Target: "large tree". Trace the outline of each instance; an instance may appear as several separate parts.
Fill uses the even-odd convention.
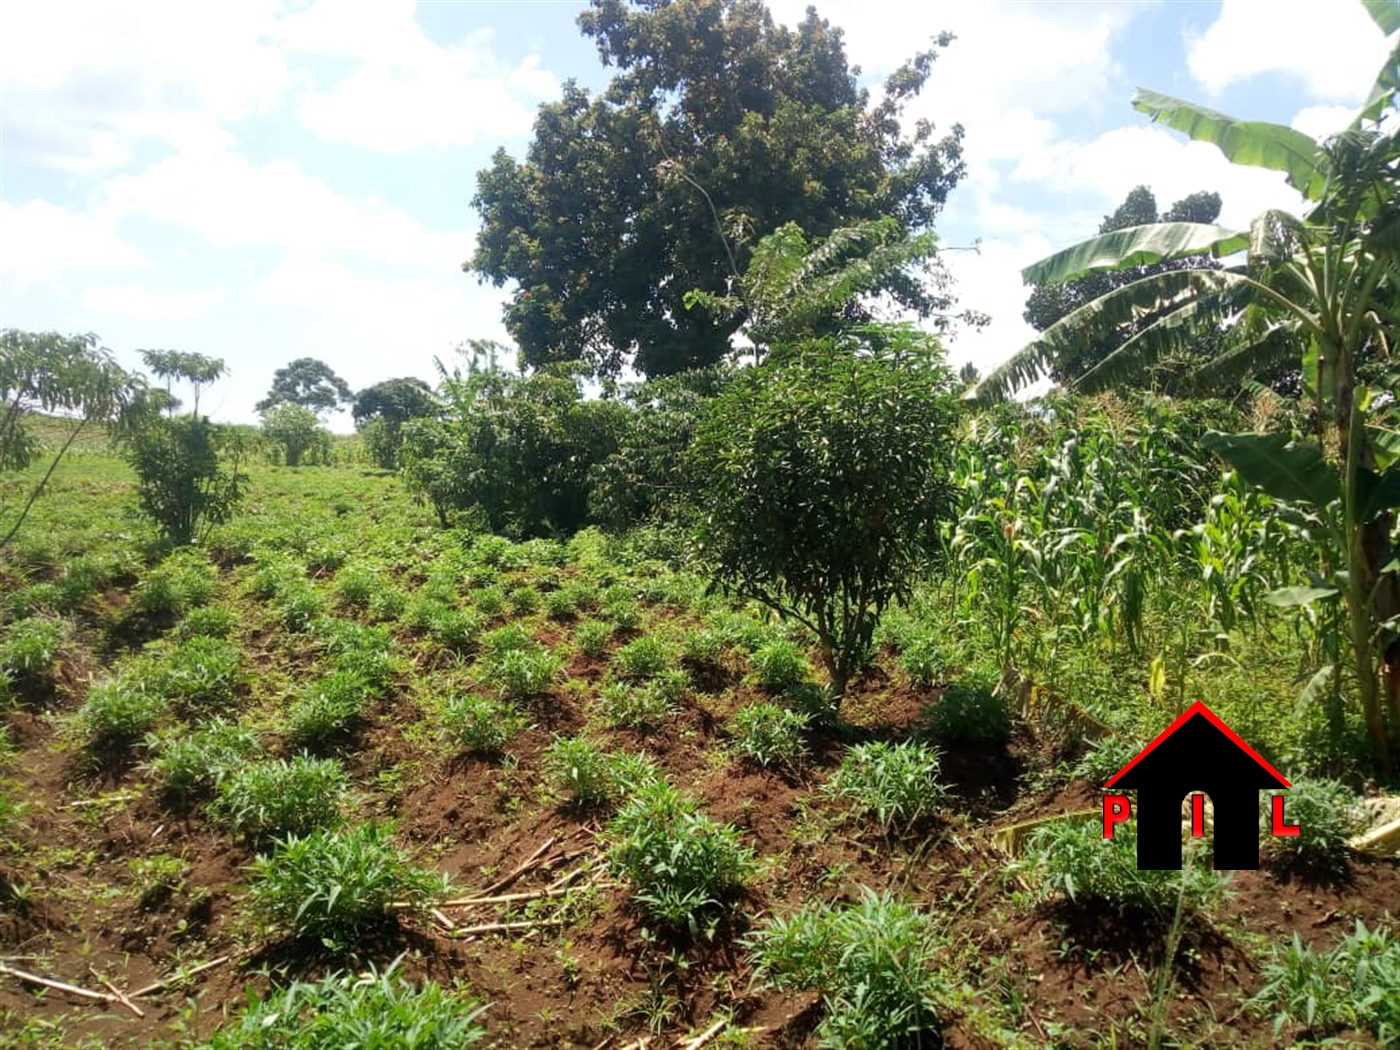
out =
[[[276,371],[268,395],[254,407],[261,413],[285,402],[309,409],[318,414],[331,411],[352,401],[353,395],[346,382],[325,363],[314,358],[301,358]]]
[[[923,88],[946,34],[889,77],[880,103],[874,106],[846,59],[841,33],[811,10],[796,28],[777,26],[760,0],[712,0],[708,2],[596,0],[578,21],[606,64],[619,71],[600,97],[568,82],[560,100],[541,107],[524,162],[500,150],[480,176],[473,203],[483,218],[476,251],[464,269],[498,285],[516,282],[504,319],[528,366],[577,359],[608,375],[629,363],[648,376],[670,374],[719,361],[744,318],[685,309],[685,295],[695,290],[722,297],[745,268],[758,239],[790,221],[816,238],[861,220],[892,216],[905,234],[927,230],[963,171],[959,125],[940,138],[923,120],[908,130],[899,123],[904,105]],[[926,317],[944,306],[937,284],[894,273],[885,291]]]
[[[1208,257],[1194,256],[1120,270],[1098,271],[1068,281],[1036,283],[1026,303],[1023,319],[1042,333],[1080,307],[1132,281],[1169,270],[1219,265]],[[1187,196],[1159,215],[1155,196],[1147,186],[1141,184],[1130,191],[1122,204],[1112,213],[1104,217],[1098,229],[1100,236],[1131,227],[1175,222],[1214,223],[1220,214],[1221,200],[1217,193],[1201,191]],[[1060,384],[1072,383],[1120,347],[1135,332],[1150,323],[1153,317],[1145,316],[1130,323],[1089,334],[1048,363],[1049,375]],[[1134,377],[1134,381],[1149,385],[1169,385],[1173,374],[1182,371],[1183,361],[1173,358]],[[1195,347],[1206,353],[1209,347]]]

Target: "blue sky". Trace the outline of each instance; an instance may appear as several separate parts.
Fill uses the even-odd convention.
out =
[[[474,247],[474,178],[498,146],[523,155],[537,104],[555,98],[568,77],[597,89],[608,75],[575,25],[580,3],[239,2],[152,3],[7,0],[0,8],[0,327],[96,332],[124,363],[136,365],[138,347],[195,350],[225,358],[232,374],[205,395],[203,406],[217,418],[249,422],[277,367],[298,356],[320,357],[358,388],[395,375],[434,377],[432,361],[468,338],[506,338],[499,317],[504,294],[459,269]],[[1020,267],[1090,233],[1135,184],[1150,184],[1162,207],[1199,188],[1222,193],[1225,223],[1243,223],[1263,208],[1299,206],[1276,174],[1230,167],[1216,152],[1148,122],[1128,106],[1135,85],[1180,95],[1242,117],[1282,122],[1319,136],[1346,124],[1389,49],[1360,6],[1346,0],[1035,4],[865,1],[818,4],[818,12],[845,30],[848,54],[872,86],[942,28],[958,34],[908,116],[965,125],[969,172],[937,225],[944,244],[981,246],[951,257],[961,305],[990,313],[991,326],[952,337],[949,359],[993,366],[1025,342]],[[799,20],[807,3],[778,0],[770,5],[779,21]]]

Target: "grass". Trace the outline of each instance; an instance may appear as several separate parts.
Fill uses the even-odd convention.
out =
[[[210,806],[210,816],[236,833],[254,842],[264,842],[287,836],[304,835],[318,829],[339,824],[350,798],[351,780],[337,760],[298,755],[290,759],[266,759],[242,766],[219,782],[217,794]]]
[[[946,791],[939,779],[940,767],[939,751],[915,740],[895,743],[876,742],[856,745],[850,749],[827,783],[825,792],[845,809],[848,820],[872,820],[885,837],[912,833],[924,824],[944,798]]]

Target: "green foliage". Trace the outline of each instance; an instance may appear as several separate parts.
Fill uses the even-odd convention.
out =
[[[1004,745],[1011,737],[1011,718],[1005,700],[986,682],[964,679],[947,686],[929,712],[928,723],[931,733],[944,745],[968,744],[990,746]]]
[[[838,906],[814,901],[790,916],[773,918],[749,938],[760,980],[786,993],[815,990],[821,994],[825,1014],[816,1032],[819,1046],[832,1048],[922,1045],[922,1036],[938,1040],[952,990],[941,970],[946,946],[931,917],[907,903],[865,888],[858,903]]]
[[[487,1033],[478,1020],[486,1007],[451,993],[429,980],[416,988],[397,974],[397,960],[382,972],[370,971],[364,975],[332,974],[315,983],[295,982],[264,999],[253,997],[240,1019],[218,1031],[197,1050],[345,1050],[348,1046],[389,1050],[453,1050],[480,1042]]]
[[[635,791],[659,775],[654,764],[644,756],[631,753],[609,753],[602,750],[595,742],[584,737],[557,738],[543,754],[542,769],[552,791],[565,799],[568,805],[579,810],[596,810],[608,808],[624,795]]]
[[[167,410],[171,415],[178,404],[172,390],[173,380],[179,379],[190,383],[194,394],[191,412],[195,415],[199,414],[199,401],[203,387],[218,380],[226,374],[225,361],[199,353],[164,350],[141,350],[142,361],[156,377],[166,381]]]
[[[155,755],[144,768],[170,801],[182,805],[209,794],[227,777],[260,752],[260,746],[255,735],[243,725],[215,717],[194,730],[181,729],[147,740],[147,746]]]
[[[1349,855],[1348,841],[1364,827],[1364,816],[1358,800],[1350,788],[1340,782],[1324,779],[1294,780],[1292,787],[1284,793],[1286,812],[1290,821],[1300,827],[1299,835],[1287,837],[1270,836],[1271,816],[1267,809],[1261,816],[1261,826],[1267,851],[1289,862],[1297,862],[1316,871],[1345,871]]]
[[[133,593],[132,606],[139,612],[154,617],[177,616],[204,605],[214,598],[218,590],[217,570],[197,551],[177,551],[144,576]]]
[[[705,466],[705,486],[695,494],[701,505],[700,548],[716,577],[727,586],[801,622],[815,633],[836,696],[870,657],[874,629],[889,602],[907,596],[915,580],[932,566],[938,550],[937,529],[954,511],[950,480],[954,407],[948,374],[931,339],[904,327],[882,326],[863,329],[857,338],[806,343],[773,353],[764,365],[746,370],[718,397],[692,448],[696,463]]]
[[[802,649],[791,641],[776,639],[760,646],[751,656],[754,680],[760,687],[775,692],[783,692],[810,680],[812,669]]]
[[[300,358],[275,371],[272,385],[267,396],[255,406],[256,411],[265,414],[281,405],[289,405],[311,411],[315,415],[333,410],[352,401],[352,394],[347,384],[324,362],[310,358]],[[289,460],[289,465],[297,465]]]
[[[926,689],[936,684],[947,670],[949,665],[943,648],[938,641],[929,635],[920,633],[908,639],[901,648],[898,662],[914,686]]]
[[[349,736],[360,724],[366,707],[373,697],[370,688],[363,678],[353,672],[338,671],[308,685],[286,712],[284,723],[285,736],[294,747],[315,751],[320,751]]]
[[[1169,925],[1179,903],[1182,915],[1188,917],[1207,912],[1225,897],[1226,879],[1197,857],[1187,855],[1180,870],[1160,869],[1138,870],[1136,854],[1136,821],[1116,826],[1113,839],[1105,841],[1098,819],[1064,818],[1040,827],[1030,836],[1023,859],[1017,863],[1017,869],[1031,879],[1041,900],[1063,899],[1090,907],[1112,909],[1126,921],[1149,922],[1162,926]]]
[[[631,680],[646,680],[656,677],[676,663],[678,656],[675,646],[667,639],[655,633],[648,633],[637,638],[618,649],[613,660],[621,677]]]
[[[233,607],[226,605],[209,605],[191,610],[180,623],[177,633],[180,638],[189,638],[201,636],[215,638],[225,638],[239,626],[240,620],[239,613]]]
[[[211,423],[206,417],[185,416],[176,418],[150,418],[128,436],[125,455],[138,476],[138,500],[143,511],[153,520],[162,535],[177,544],[190,544],[214,526],[230,520],[249,480],[238,468],[243,449],[242,442],[231,429]]]
[[[596,659],[606,654],[610,648],[616,629],[612,623],[596,620],[585,620],[578,624],[574,632],[574,639],[580,651],[589,658]]]
[[[91,685],[85,702],[77,711],[77,724],[87,737],[89,750],[98,754],[116,754],[124,751],[147,735],[170,708],[165,696],[147,680],[133,675],[123,675]]]
[[[445,896],[450,884],[444,876],[413,866],[411,859],[392,844],[390,826],[370,821],[352,829],[319,829],[278,841],[272,854],[255,858],[249,900],[256,918],[273,932],[301,941],[316,942],[330,951],[348,951],[369,947],[396,923],[396,910],[389,906],[394,902],[406,902],[422,911],[433,900]]]
[[[1362,1029],[1374,1035],[1381,1046],[1393,1045],[1400,1035],[1400,944],[1384,926],[1371,931],[1358,919],[1355,930],[1330,951],[1322,952],[1303,944],[1296,931],[1288,947],[1275,947],[1271,959],[1263,968],[1263,987],[1245,1005],[1258,1016],[1274,1015],[1274,1036],[1277,1040],[1285,1025],[1293,1025],[1318,1038],[1345,1029]]]
[[[947,794],[939,780],[940,758],[937,750],[920,742],[906,741],[896,743],[874,742],[852,746],[826,785],[826,794],[846,805],[848,819],[859,820],[873,818],[884,836],[910,833],[920,826]]]
[[[812,13],[793,29],[782,27],[758,4],[632,6],[601,0],[579,18],[604,62],[618,69],[607,91],[595,97],[571,81],[560,100],[542,107],[523,163],[499,150],[478,177],[474,205],[482,216],[482,230],[469,269],[499,285],[516,281],[505,324],[531,368],[562,359],[582,361],[613,375],[626,363],[651,378],[719,362],[739,321],[686,310],[687,293],[697,289],[719,297],[748,262],[754,241],[789,221],[817,237],[856,220],[894,215],[905,230],[926,230],[961,174],[961,128],[936,141],[927,123],[903,130],[898,119],[905,104],[921,90],[948,35],[892,73],[876,106],[848,66],[840,32]],[[904,305],[925,314],[943,305],[935,289],[894,277],[880,285]],[[622,246],[600,254],[595,245]]]
[[[609,867],[633,885],[633,897],[650,916],[672,927],[689,931],[690,935],[712,937],[718,917],[730,909],[756,869],[752,851],[743,845],[740,833],[733,826],[718,823],[702,814],[696,801],[659,778],[635,790],[607,828]]]
[[[357,393],[352,407],[352,415],[372,461],[381,469],[390,470],[397,469],[403,440],[402,427],[410,419],[431,416],[440,410],[440,404],[427,384],[416,378],[408,377],[382,381]]]
[[[532,643],[529,647],[508,650],[491,662],[492,679],[498,682],[502,697],[507,700],[522,701],[546,692],[559,678],[564,666],[563,659],[538,643]]]
[[[61,665],[61,657],[69,639],[69,628],[65,621],[51,616],[31,616],[9,624],[0,635],[0,697],[7,689],[21,695],[31,695],[53,685]]]
[[[235,645],[222,639],[196,636],[178,643],[162,657],[156,669],[153,688],[161,692],[182,715],[193,717],[224,710],[232,705],[237,691],[244,681],[242,651]]]
[[[732,747],[737,755],[761,767],[776,767],[790,772],[798,769],[805,760],[808,752],[804,734],[810,723],[810,718],[802,713],[790,710],[773,703],[764,702],[750,705],[736,712],[731,723]]]
[[[675,708],[675,703],[665,690],[656,688],[657,682],[639,684],[623,681],[606,684],[599,693],[597,705],[608,727],[650,730],[660,726]]]
[[[512,703],[468,694],[451,696],[445,701],[438,717],[441,734],[449,744],[470,753],[493,756],[503,753],[515,736],[529,726],[530,722],[527,716]]]
[[[283,461],[288,467],[299,467],[308,452],[327,449],[329,445],[329,432],[322,428],[319,417],[310,409],[289,401],[284,401],[261,411],[263,437],[271,445],[280,449]]]
[[[216,796],[210,806],[210,816],[249,840],[261,842],[284,836],[305,835],[316,829],[338,825],[350,796],[350,779],[338,761],[299,755],[289,759],[268,759],[244,765],[219,783]]]

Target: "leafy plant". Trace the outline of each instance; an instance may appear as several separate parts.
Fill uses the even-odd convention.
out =
[[[284,836],[305,835],[316,829],[339,824],[350,797],[350,779],[338,761],[301,755],[288,759],[268,759],[248,764],[222,779],[210,808],[211,817],[252,841],[265,841]]]
[[[665,639],[655,634],[645,634],[622,646],[616,653],[614,659],[619,674],[624,678],[632,680],[644,680],[656,677],[674,664],[677,658],[675,647]]]
[[[255,735],[243,725],[215,717],[193,731],[181,730],[150,739],[146,742],[154,755],[145,768],[162,792],[180,804],[208,794],[232,772],[238,769],[259,752],[260,746]]]
[[[241,440],[232,429],[211,423],[206,417],[187,416],[176,418],[150,418],[128,435],[126,443],[127,457],[138,477],[138,497],[142,509],[155,523],[161,534],[177,544],[188,544],[215,525],[231,519],[249,478],[238,469],[243,449]]]
[[[826,785],[825,792],[834,799],[847,804],[849,817],[853,819],[873,818],[884,836],[908,833],[918,827],[944,798],[946,791],[939,780],[940,756],[937,750],[923,743],[906,741],[897,743],[874,742],[852,746]]]
[[[647,730],[655,728],[663,722],[673,709],[673,703],[664,692],[653,687],[655,683],[640,685],[624,681],[608,683],[600,692],[597,703],[604,720],[610,727]]]
[[[338,671],[308,685],[287,711],[284,724],[287,738],[295,747],[313,750],[320,750],[349,735],[360,723],[366,706],[373,697],[366,682],[354,672]]]
[[[928,722],[930,730],[939,741],[946,745],[968,744],[985,745],[1004,745],[1011,737],[1011,718],[1005,702],[990,686],[978,681],[962,680],[948,685],[929,712]]]
[[[775,917],[748,939],[760,980],[787,993],[813,989],[821,994],[825,1014],[816,1032],[822,1047],[877,1047],[921,1044],[921,1037],[938,1038],[952,990],[941,968],[946,946],[931,917],[908,903],[864,888],[857,904],[837,906],[814,901],[787,917]]]
[[[132,607],[147,616],[177,616],[204,605],[216,595],[218,587],[217,573],[207,560],[193,552],[177,551],[147,574],[137,586],[132,596]]]
[[[454,1050],[483,1041],[487,1030],[478,1022],[486,1006],[449,992],[429,980],[416,987],[398,974],[398,959],[382,972],[371,970],[362,975],[331,974],[314,983],[297,981],[265,998],[250,996],[249,1006],[238,1020],[217,1032],[197,1050],[342,1050],[350,1046],[391,1050]]]
[[[776,767],[791,771],[800,767],[808,752],[804,734],[811,720],[801,713],[784,708],[776,704],[766,702],[750,705],[736,712],[731,724],[732,746],[736,754],[760,767]]]
[[[935,639],[924,634],[918,634],[911,638],[902,646],[899,658],[900,666],[909,677],[911,683],[917,687],[926,689],[936,684],[940,676],[946,672],[948,663],[941,646]]]
[[[197,637],[226,638],[237,628],[240,622],[239,613],[229,605],[218,604],[192,609],[181,622],[177,630],[177,637],[184,639]]]
[[[1318,871],[1337,871],[1346,869],[1349,853],[1348,841],[1363,828],[1364,822],[1362,811],[1354,794],[1345,784],[1327,779],[1297,780],[1283,795],[1289,820],[1299,826],[1299,835],[1287,837],[1268,836],[1265,840],[1268,851],[1288,862],[1296,862]],[[1267,810],[1261,817],[1261,829],[1267,836],[1271,828],[1271,815]]]
[[[504,751],[517,734],[529,726],[529,719],[513,703],[466,694],[451,697],[443,704],[439,718],[441,734],[449,743],[470,753],[486,755],[498,755]]]
[[[578,624],[574,632],[574,639],[580,650],[587,657],[596,659],[606,654],[611,644],[616,628],[612,623],[596,620],[585,620]]]
[[[658,774],[655,765],[643,755],[628,752],[616,753],[605,752],[593,741],[583,737],[562,737],[555,740],[544,753],[542,765],[545,776],[555,794],[562,796],[571,807],[582,810],[605,809],[626,794],[655,779]]]
[[[330,951],[353,950],[365,946],[395,924],[397,912],[389,904],[402,901],[422,910],[432,900],[444,897],[451,883],[442,875],[415,867],[407,856],[391,843],[391,826],[370,821],[352,829],[316,829],[300,837],[293,835],[278,842],[272,854],[255,858],[249,898],[256,917],[274,931],[302,941],[316,941]]]
[[[805,682],[811,678],[812,669],[801,649],[790,641],[778,639],[762,644],[751,656],[754,680],[760,687],[776,692],[782,692]]]
[[[638,788],[624,804],[608,827],[608,862],[612,870],[631,881],[634,898],[649,915],[670,926],[688,930],[691,936],[712,936],[718,916],[730,909],[756,869],[752,851],[743,845],[739,831],[730,825],[720,824],[702,814],[697,803],[660,778]]]
[[[158,664],[156,688],[160,690],[178,711],[187,716],[205,715],[225,710],[233,704],[237,691],[244,681],[243,654],[239,647],[222,639],[203,636],[195,636],[177,644]]]
[[[1315,1036],[1324,1036],[1345,1028],[1358,1028],[1371,1032],[1382,1046],[1392,1045],[1400,1036],[1400,943],[1383,926],[1371,931],[1358,919],[1355,930],[1330,951],[1320,952],[1303,943],[1296,932],[1287,947],[1275,947],[1270,961],[1263,968],[1263,987],[1246,1003],[1251,1012],[1263,1017],[1273,1013],[1275,1040],[1286,1025],[1294,1025]]]
[[[493,678],[499,681],[502,698],[509,700],[524,700],[544,692],[557,680],[563,668],[563,660],[538,643],[533,643],[531,648],[509,650],[492,663]]]
[[[148,734],[169,709],[168,701],[163,694],[150,688],[148,682],[126,675],[94,684],[77,713],[77,722],[87,737],[90,750],[97,753],[114,754],[125,750]]]
[[[32,694],[53,684],[61,663],[61,656],[68,641],[69,629],[64,620],[48,616],[32,616],[7,625],[0,637],[0,696],[7,681],[8,688],[22,695]]]
[[[268,444],[280,450],[285,464],[294,468],[300,466],[307,453],[329,449],[329,432],[322,428],[319,417],[308,408],[289,402],[283,402],[262,410],[262,434]]]

